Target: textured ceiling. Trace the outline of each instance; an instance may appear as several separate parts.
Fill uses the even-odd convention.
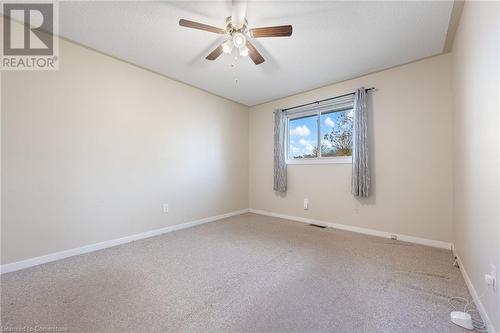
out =
[[[264,38],[252,41],[267,61],[256,67],[248,57],[235,59],[235,56],[223,55],[214,62],[204,60],[205,56],[223,40],[222,36],[207,32],[179,27],[178,22],[181,17],[224,28],[225,18],[231,14],[231,2],[60,2],[60,34],[67,38],[175,79],[246,105],[253,105],[358,76],[441,53],[444,47],[453,1],[389,2],[249,2],[247,11],[248,27],[293,24],[293,35],[288,38]]]

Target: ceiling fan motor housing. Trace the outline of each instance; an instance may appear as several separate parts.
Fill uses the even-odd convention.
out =
[[[232,21],[232,17],[230,16],[229,15],[226,19],[226,30],[228,34],[232,36],[233,35],[236,33],[240,33],[244,34],[247,32],[248,22],[246,17],[242,26],[238,28],[238,27],[233,26]]]

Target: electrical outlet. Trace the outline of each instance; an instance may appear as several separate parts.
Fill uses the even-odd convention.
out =
[[[163,213],[168,213],[169,211],[169,205],[166,203],[165,202],[162,206],[163,210]]]
[[[497,283],[498,285],[497,274],[496,266],[492,264],[490,264],[490,272],[489,274],[485,274],[485,282],[487,285],[492,287],[495,292],[498,288]]]
[[[498,284],[497,275],[497,269],[495,265],[491,264],[490,267],[490,273],[488,274],[484,274],[484,281],[486,284],[488,286],[493,288],[493,291],[496,291],[498,287],[497,284]]]
[[[309,203],[309,199],[308,198],[304,198],[303,206],[304,210],[308,210]]]

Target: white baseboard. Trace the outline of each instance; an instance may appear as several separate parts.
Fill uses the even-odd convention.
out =
[[[490,320],[485,308],[484,307],[474,286],[472,283],[460,257],[457,253],[454,247],[452,245],[452,250],[454,255],[457,259],[458,264],[463,277],[467,287],[471,295],[478,310],[483,321],[487,327],[489,333],[496,333],[495,329],[492,324],[491,320]]]
[[[349,231],[364,234],[386,238],[390,238],[392,235],[396,235],[398,240],[423,245],[444,249],[451,250],[451,243],[435,240],[428,239],[393,233],[377,230],[329,222],[308,218],[293,216],[255,209],[249,209],[249,212],[258,214],[291,220],[304,223],[321,225],[337,229]]]
[[[248,212],[296,221],[309,224],[311,223],[348,231],[371,235],[380,237],[389,238],[393,235],[397,236],[398,240],[445,249],[451,249],[451,243],[414,237],[405,235],[397,234],[376,230],[323,221],[307,218],[293,216],[254,209],[243,209],[241,210],[205,218],[185,223],[174,225],[137,234],[85,246],[49,254],[24,260],[3,265],[0,266],[0,274],[7,273],[34,266],[54,261],[119,245],[138,240],[163,234],[230,217],[246,213]]]
[[[250,210],[247,209],[243,209],[241,210],[205,218],[185,223],[178,224],[137,234],[88,245],[77,248],[66,250],[28,259],[3,265],[0,266],[0,274],[8,273],[30,267],[58,260],[111,247],[127,243],[134,241],[159,235],[215,221],[234,216],[246,213]]]

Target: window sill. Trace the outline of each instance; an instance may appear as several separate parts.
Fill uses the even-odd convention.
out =
[[[296,165],[294,164],[301,165],[323,164],[352,164],[352,157],[338,157],[336,158],[325,158],[317,159],[319,158],[309,159],[299,159],[287,160],[286,163],[288,165]]]

